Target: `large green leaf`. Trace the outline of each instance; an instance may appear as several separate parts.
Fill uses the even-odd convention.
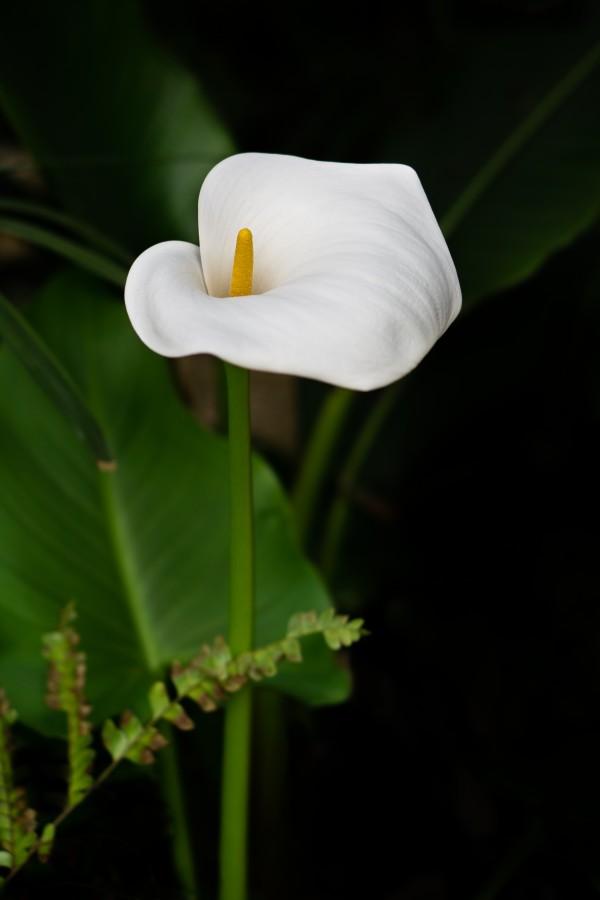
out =
[[[593,10],[569,28],[498,34],[496,30],[468,36],[466,44],[456,40],[453,57],[444,57],[446,69],[438,83],[438,108],[408,131],[401,124],[385,146],[383,155],[415,166],[445,229],[458,272],[467,309],[480,297],[518,283],[535,272],[554,253],[590,226],[600,212],[600,75],[599,10]]]
[[[90,412],[78,391],[44,344],[15,307],[0,293],[0,337],[12,350],[21,363],[31,374],[50,399],[68,420],[99,466],[105,468],[112,468],[111,453],[97,421]]]
[[[52,3],[14,4],[4,9],[0,34],[0,100],[12,124],[68,210],[136,252],[161,239],[197,239],[196,207],[199,188],[208,169],[234,149],[225,129],[218,121],[195,80],[171,58],[150,31],[135,0],[107,3],[103,0],[67,0],[57,5]]]
[[[69,599],[76,601],[84,647],[89,656],[89,691],[98,719],[131,705],[139,709],[153,675],[175,658],[188,659],[206,641],[226,632],[228,568],[228,486],[226,441],[202,429],[177,400],[166,362],[146,349],[133,333],[123,308],[100,283],[70,271],[51,282],[31,311],[31,320],[81,390],[107,436],[117,460],[116,473],[100,472],[57,410],[7,350],[0,360],[0,679],[25,722],[41,728],[53,727],[42,702],[44,670],[40,652],[41,633],[55,629],[61,609]],[[255,463],[257,538],[257,643],[283,637],[290,614],[303,609],[323,609],[332,604],[318,577],[296,548],[284,495],[271,471],[258,458]],[[313,643],[302,667],[289,667],[280,683],[290,692],[313,703],[343,700],[348,688],[347,673],[339,669],[330,653]]]

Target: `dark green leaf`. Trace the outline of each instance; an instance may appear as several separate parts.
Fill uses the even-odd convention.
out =
[[[226,441],[203,430],[177,400],[167,362],[148,351],[134,335],[124,310],[101,284],[70,272],[54,281],[32,309],[32,322],[77,381],[108,436],[119,466],[112,474],[97,471],[65,424],[9,352],[0,359],[0,610],[0,676],[26,723],[56,729],[57,725],[43,708],[44,666],[39,651],[40,636],[55,627],[67,599],[77,603],[79,630],[88,661],[87,692],[96,722],[129,706],[146,715],[148,688],[173,660],[188,661],[218,634],[226,635],[228,582],[228,466]],[[295,544],[292,520],[282,491],[270,470],[256,458],[255,475],[257,550],[257,646],[280,640],[292,613],[308,607],[320,612],[332,605],[329,596]],[[303,649],[303,666],[283,665],[276,684],[312,703],[335,702],[347,696],[348,678],[321,641]]]
[[[171,702],[165,684],[162,682],[156,682],[151,688],[149,692],[149,699],[153,718],[160,718]]]
[[[38,852],[39,861],[46,862],[49,858],[51,853],[56,831],[55,826],[51,823],[47,823],[44,827],[41,837]]]
[[[69,422],[96,462],[101,467],[108,468],[112,467],[112,458],[108,445],[101,428],[77,389],[61,365],[25,319],[10,302],[0,294],[0,335],[22,364],[30,373],[41,388]]]
[[[103,724],[102,729],[102,738],[104,745],[114,761],[123,758],[127,750],[128,745],[128,741],[127,737],[121,729],[119,729],[111,719],[107,719]]]
[[[93,247],[100,253],[125,265],[129,265],[131,261],[131,255],[123,250],[120,246],[83,222],[73,217],[67,215],[49,206],[11,198],[0,198],[0,212],[17,214],[22,218],[29,220],[41,219],[68,231],[73,232]]]
[[[117,286],[122,288],[125,283],[127,272],[124,268],[96,251],[76,243],[42,226],[18,219],[13,219],[0,216],[0,233],[10,234],[47,249],[69,261]]]
[[[415,166],[446,232],[463,290],[465,308],[484,295],[518,283],[535,272],[553,252],[567,244],[593,223],[600,210],[600,81],[597,9],[569,29],[503,34],[483,32],[462,47],[459,41],[439,92],[438,111],[410,133],[394,136],[384,154]]]
[[[186,713],[182,706],[179,703],[172,706],[165,712],[163,717],[172,724],[181,730],[187,731],[194,729],[194,724],[191,718]]]
[[[109,3],[102,0],[67,0],[58,5],[44,3],[26,4],[12,4],[4,9],[0,39],[0,97],[6,113],[68,211],[135,252],[163,238],[197,240],[196,207],[199,189],[208,170],[219,160],[235,151],[229,136],[217,120],[196,81],[166,52],[148,26],[139,4],[131,0]]]

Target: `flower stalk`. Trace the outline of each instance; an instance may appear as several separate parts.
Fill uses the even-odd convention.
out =
[[[254,514],[251,457],[251,441],[249,387],[249,371],[229,363],[225,365],[228,403],[229,464],[230,486],[230,589],[228,627],[228,641],[234,655],[242,653],[253,647],[255,608],[254,563]],[[247,880],[247,848],[252,707],[253,692],[248,689],[232,697],[225,710],[224,738],[222,769],[220,861],[220,900],[245,900]],[[238,236],[231,279],[230,296],[245,296],[252,292],[253,253],[251,231],[242,228]]]
[[[405,165],[336,163],[276,154],[242,153],[223,160],[204,178],[198,202],[199,245],[171,239],[146,249],[132,264],[125,286],[125,305],[132,324],[140,339],[155,352],[172,359],[206,352],[226,362],[230,457],[231,529],[229,641],[234,653],[244,653],[253,643],[254,593],[253,502],[252,494],[248,370],[286,374],[325,382],[346,393],[332,395],[294,496],[301,537],[307,537],[325,469],[354,392],[380,389],[397,381],[415,368],[459,313],[461,302],[460,284],[450,254],[416,171]],[[246,692],[228,704],[225,721],[221,834],[221,900],[244,900],[246,893],[246,850],[252,694]],[[228,250],[231,237],[244,224],[250,226],[257,242],[256,267],[253,258],[253,237],[248,227],[239,231],[232,271]]]

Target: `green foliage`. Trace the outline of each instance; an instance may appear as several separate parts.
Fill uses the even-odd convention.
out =
[[[66,373],[26,320],[9,301],[0,294],[0,336],[6,343],[45,393],[73,426],[76,433],[84,443],[100,468],[111,469],[113,464],[107,442],[97,421]]]
[[[314,612],[298,614],[292,617],[288,626],[288,639],[293,639],[315,633],[322,633],[327,644],[333,651],[350,646],[368,633],[363,627],[364,621],[358,618],[350,620],[348,616],[336,614],[334,609],[329,609],[317,616]]]
[[[112,284],[122,288],[125,283],[127,271],[121,266],[97,251],[79,243],[73,241],[44,226],[22,219],[8,218],[0,215],[0,232],[22,239],[32,244],[49,250],[65,260],[78,266],[83,270],[95,275]]]
[[[84,697],[86,666],[85,654],[76,649],[79,642],[79,635],[69,624],[75,617],[74,605],[70,604],[63,612],[59,630],[45,635],[43,641],[43,654],[48,661],[48,694],[46,700],[50,708],[65,712],[67,719],[67,736],[69,767],[68,772],[68,807],[74,807],[84,798],[92,783],[90,770],[95,755],[91,745],[91,723],[89,719],[91,708]]]
[[[144,725],[130,711],[122,716],[118,727],[110,718],[104,723],[102,732],[103,742],[115,762],[125,758],[140,764],[151,764],[154,760],[154,752],[167,743],[157,728],[157,724],[161,719],[184,731],[194,728],[193,720],[188,716],[182,704],[187,699],[194,701],[204,712],[212,712],[227,700],[228,695],[236,692],[250,681],[257,682],[276,676],[280,662],[301,663],[302,659],[299,639],[321,633],[327,645],[336,650],[354,643],[367,633],[362,627],[364,621],[337,614],[330,608],[320,614],[314,612],[294,614],[290,619],[285,637],[268,645],[243,653],[235,659],[223,637],[217,637],[211,645],[205,644],[194,658],[184,666],[176,661],[171,670],[171,681],[174,689],[172,697],[165,682],[155,682],[147,695],[152,713],[150,720]]]
[[[455,35],[452,58],[441,53],[438,62],[446,67],[436,106],[416,124],[406,120],[396,122],[379,150],[387,158],[415,166],[446,232],[463,290],[465,310],[485,296],[529,278],[556,251],[572,241],[595,221],[600,210],[600,131],[596,112],[600,103],[600,44],[598,40],[599,13],[596,8],[582,24],[554,30],[514,29],[511,33],[482,29],[468,39]]]
[[[94,697],[94,722],[144,704],[148,686],[175,658],[188,659],[216,633],[227,633],[228,572],[228,466],[225,440],[204,430],[175,398],[168,363],[146,350],[133,333],[123,309],[106,286],[69,272],[54,279],[29,309],[30,320],[83,395],[106,435],[118,463],[115,473],[99,472],[69,426],[7,349],[0,361],[0,479],[0,607],[2,619],[0,677],[26,724],[56,733],[57,718],[37,703],[38,687],[45,677],[42,663],[37,661],[38,633],[52,630],[67,597],[75,599],[89,666],[88,693]],[[257,563],[257,642],[264,645],[278,638],[281,626],[298,608],[314,608],[318,613],[332,605],[325,588],[296,545],[291,517],[282,489],[267,466],[257,457],[254,462]],[[287,691],[311,703],[336,702],[347,696],[350,679],[323,645],[308,648],[302,674],[282,671]]]
[[[139,4],[131,0],[108,4],[101,0],[80,4],[71,0],[58,11],[43,3],[35,4],[36,27],[32,30],[30,9],[19,6],[5,11],[0,38],[0,99],[16,130],[35,156],[67,210],[135,252],[161,239],[197,239],[197,196],[205,173],[220,159],[233,152],[233,145],[225,127],[218,121],[198,84],[164,49],[146,24]]]
[[[129,710],[121,716],[118,728],[111,719],[106,720],[102,728],[102,737],[106,748],[112,756],[114,762],[126,759],[141,765],[148,765],[153,763],[155,758],[154,752],[167,744],[166,740],[151,723],[144,725]]]
[[[0,690],[0,867],[11,868],[21,865],[28,856],[29,851],[36,841],[36,813],[27,807],[24,789],[15,785],[14,780],[10,726],[16,721],[16,712],[9,704],[4,691]]]
[[[80,220],[64,213],[45,203],[38,203],[22,199],[0,197],[0,212],[18,216],[13,221],[21,228],[20,236],[24,239],[46,247],[80,265],[87,271],[94,271],[100,276],[115,284],[123,284],[127,270],[114,267],[117,262],[126,267],[130,262],[130,255],[115,242]],[[72,240],[73,234],[80,242],[96,251],[97,257],[87,257],[79,255],[80,243],[75,244]],[[51,241],[63,232],[69,236],[68,247],[55,246]],[[52,230],[45,228],[39,232],[25,230],[31,227],[40,228],[40,223],[54,226]],[[106,262],[112,263],[113,267],[105,267]]]
[[[151,765],[157,752],[169,743],[157,727],[161,720],[183,731],[194,729],[194,723],[181,704],[190,699],[205,712],[210,712],[250,681],[256,682],[276,675],[279,663],[285,660],[296,663],[302,662],[299,639],[321,633],[328,645],[349,646],[365,634],[361,620],[349,620],[329,609],[319,615],[314,612],[296,614],[291,618],[284,638],[269,645],[246,652],[234,659],[226,643],[218,636],[212,645],[205,645],[187,665],[173,663],[171,675],[174,696],[170,696],[167,684],[161,681],[154,683],[147,694],[152,715],[145,724],[129,710],[121,714],[118,725],[109,717],[102,726],[101,737],[112,761],[95,779],[90,772],[95,755],[91,748],[91,727],[88,716],[91,709],[84,697],[86,663],[84,653],[77,649],[81,638],[71,623],[76,617],[74,604],[70,603],[63,609],[58,630],[43,636],[43,654],[48,662],[48,703],[51,708],[65,712],[67,717],[67,744],[69,761],[67,802],[55,821],[46,824],[38,836],[36,813],[26,807],[24,790],[14,787],[10,727],[16,721],[16,714],[0,689],[0,867],[8,870],[13,878],[36,852],[42,863],[49,858],[58,825],[125,759],[138,765]]]
[[[54,823],[47,823],[44,827],[39,841],[38,852],[38,856],[41,862],[47,862],[50,856],[56,832],[56,827]]]

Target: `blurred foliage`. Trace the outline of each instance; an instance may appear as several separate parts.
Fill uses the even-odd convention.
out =
[[[465,311],[420,367],[401,384],[394,407],[349,498],[351,513],[330,584],[337,608],[363,617],[372,636],[352,651],[354,691],[348,704],[314,711],[292,701],[260,722],[253,878],[263,897],[320,900],[367,896],[376,900],[587,900],[600,890],[598,753],[600,740],[598,456],[600,449],[598,209],[600,205],[599,8],[592,0],[445,0],[371,4],[357,12],[310,1],[301,6],[132,2],[77,2],[12,4],[4,10],[0,41],[0,87],[5,152],[33,154],[3,168],[4,198],[37,203],[68,217],[53,229],[117,264],[157,239],[196,238],[195,208],[200,181],[212,163],[236,148],[351,161],[394,161],[413,164],[446,231],[465,294]],[[137,815],[137,882],[122,847],[101,846],[109,876],[99,879],[97,857],[77,856],[78,830],[59,862],[96,897],[172,891],[173,876],[156,833],[144,835],[143,818],[168,822],[147,778],[118,785],[95,804],[93,816],[110,830],[113,795],[135,798],[119,828]],[[103,422],[96,392],[124,337],[117,323],[96,363],[92,304],[117,321],[119,305],[89,280],[85,298],[71,293],[83,280],[68,274],[47,288],[32,320],[45,341],[59,340],[84,393],[112,438],[114,400],[134,377],[130,374],[100,405],[112,414]],[[209,891],[213,881],[214,834],[205,823],[214,812],[219,736],[216,730],[181,743],[194,826],[208,852],[198,866]],[[78,450],[71,437],[44,446],[38,435],[50,413],[7,357],[11,389],[4,392],[2,457],[11,445],[9,422],[18,416],[30,432],[29,452],[64,475]],[[11,243],[12,261],[0,262],[3,292],[25,304],[57,267],[52,251]],[[322,523],[340,490],[337,480],[377,394],[359,398],[345,427],[309,545],[319,558]],[[298,416],[304,439],[328,390],[317,383],[300,382]],[[53,478],[41,534],[67,518],[63,489]],[[33,495],[21,448],[3,489],[7,497],[19,481]],[[296,456],[268,460],[291,486],[303,447]],[[6,586],[1,643],[15,617],[13,587]],[[89,232],[91,226],[126,249],[124,259]],[[123,621],[118,644],[104,643],[113,666],[116,646],[131,647]],[[31,226],[41,217],[22,207],[10,215]],[[121,676],[109,666],[104,674],[108,692]],[[43,588],[43,570],[36,565],[27,576]],[[162,445],[163,464],[181,465]],[[133,348],[121,351],[130,367],[137,356]],[[349,851],[364,864],[344,867]],[[41,511],[28,509],[29,522],[41,521]],[[100,602],[92,579],[89,604]],[[165,415],[170,385],[161,386]],[[40,555],[45,538],[28,551]],[[84,817],[76,829],[94,829]]]
[[[48,171],[51,186],[69,210],[136,253],[160,239],[194,239],[198,185],[214,163],[234,150],[225,128],[216,120],[197,82],[167,54],[148,27],[137,2],[116,2],[64,0],[56,7],[40,1],[4,9],[0,46],[1,99],[10,119],[42,168]]]
[[[339,160],[401,162],[416,167],[436,213],[452,230],[451,246],[467,305],[493,290],[516,283],[536,270],[549,254],[588,227],[599,212],[600,181],[597,112],[600,101],[600,78],[592,77],[600,60],[600,9],[593,3],[532,4],[510,11],[504,3],[425,3],[371,4],[365,22],[315,3],[305,4],[293,26],[282,27],[282,12],[269,2],[257,8],[236,3],[230,54],[217,60],[198,53],[195,37],[199,29],[226,30],[231,8],[192,8],[183,0],[169,5],[167,17],[162,3],[146,3],[155,23],[215,93],[244,148]],[[464,194],[483,173],[483,182],[463,211]],[[245,41],[246,29],[257,28],[256,41]],[[189,21],[186,30],[178,26],[181,19]],[[238,76],[234,90],[231,85],[233,71]]]

